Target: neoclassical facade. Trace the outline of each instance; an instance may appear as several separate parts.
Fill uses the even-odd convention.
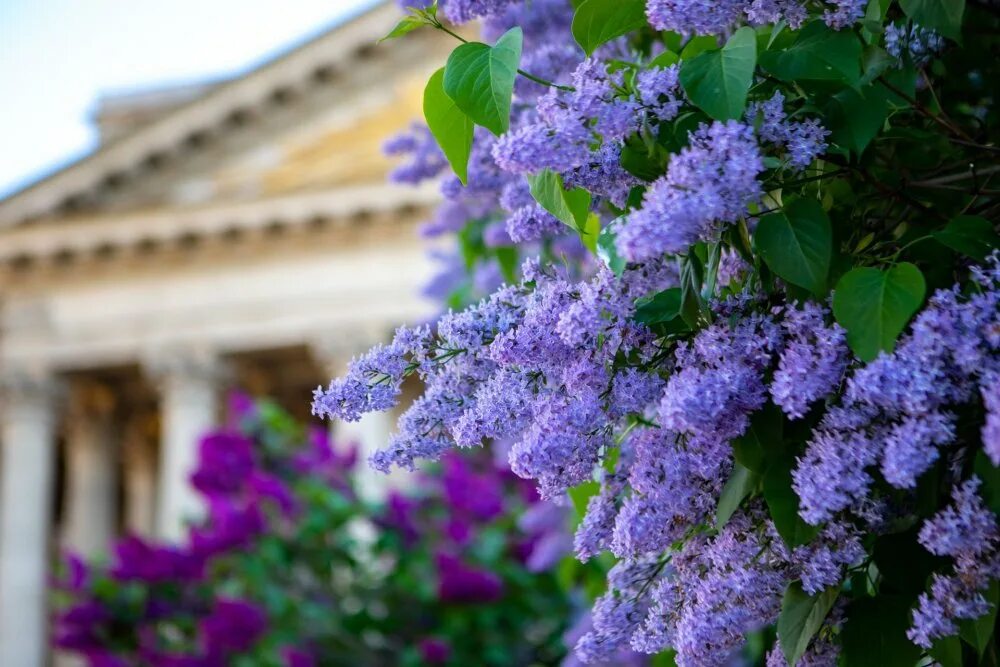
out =
[[[423,83],[452,47],[440,33],[420,30],[409,38],[375,46],[400,16],[391,2],[355,17],[253,71],[227,81],[104,99],[96,119],[103,139],[97,151],[0,202],[0,666],[37,667],[49,663],[47,577],[62,548],[96,556],[123,531],[173,540],[199,508],[187,484],[200,432],[218,419],[227,388],[236,387],[275,397],[305,417],[312,388],[334,374],[360,349],[387,336],[396,325],[429,317],[435,309],[417,293],[432,271],[414,229],[436,200],[437,192],[386,185],[388,162],[378,150],[383,139],[419,115]],[[342,433],[370,448],[386,441],[391,417],[370,417]]]

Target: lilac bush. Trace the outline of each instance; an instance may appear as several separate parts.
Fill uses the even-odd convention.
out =
[[[425,178],[440,179],[444,203],[423,234],[454,237],[462,272],[451,273],[445,313],[432,325],[400,329],[391,342],[355,359],[347,373],[314,393],[314,414],[344,420],[395,404],[404,378],[418,375],[424,391],[404,413],[388,445],[369,462],[382,471],[486,445],[507,452],[511,471],[535,483],[542,498],[584,506],[573,545],[580,561],[614,560],[574,659],[595,663],[629,647],[684,666],[750,661],[795,665],[995,664],[998,593],[997,513],[1000,496],[1000,273],[996,98],[998,14],[987,2],[732,0],[708,3],[673,0],[441,0],[412,8],[390,37],[423,28],[453,32],[450,24],[479,19],[484,42],[459,44],[424,92],[426,118],[440,155],[428,161],[426,143],[416,143],[395,179],[407,183],[414,164]],[[465,116],[466,124],[438,122],[444,114]]]
[[[332,445],[323,430],[306,431],[272,403],[240,401],[239,415],[229,427],[208,434],[200,441],[199,464],[190,481],[206,502],[207,518],[190,526],[186,540],[176,546],[159,544],[132,536],[118,542],[107,560],[88,564],[71,556],[59,583],[62,605],[55,623],[55,645],[85,658],[93,667],[164,667],[374,665],[558,664],[565,652],[561,639],[574,608],[554,569],[571,548],[565,509],[540,504],[532,487],[486,457],[445,456],[439,468],[422,473],[411,489],[393,492],[384,504],[365,504],[354,491],[355,449]]]

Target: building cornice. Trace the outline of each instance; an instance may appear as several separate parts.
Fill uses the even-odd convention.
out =
[[[281,232],[317,226],[352,226],[360,221],[412,216],[415,211],[425,209],[439,201],[440,195],[433,184],[417,188],[379,184],[304,193],[244,202],[177,209],[157,210],[125,214],[50,220],[46,224],[7,231],[0,246],[0,268],[22,270],[71,258],[75,260],[98,259],[132,250],[197,242],[260,232]]]

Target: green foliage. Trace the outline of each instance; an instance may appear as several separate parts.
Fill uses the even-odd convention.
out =
[[[813,81],[820,80],[837,81],[849,84],[856,84],[860,78],[861,43],[852,31],[836,31],[829,28],[821,21],[813,21],[795,34],[794,40],[784,48],[770,49],[760,55],[760,64],[763,69],[782,81]]]
[[[925,281],[919,269],[911,263],[903,262],[883,271],[872,267],[855,268],[840,278],[834,293],[833,310],[837,321],[847,330],[848,342],[854,352],[864,361],[872,361],[881,350],[891,352],[894,348],[896,339],[923,302],[925,291]]]
[[[743,27],[736,31],[722,49],[705,51],[684,62],[680,72],[680,80],[691,101],[711,117],[720,120],[741,118],[746,106],[747,96],[752,81],[757,58],[755,33],[750,27]]]
[[[463,44],[457,47],[448,58],[443,81],[444,91],[467,116],[497,135],[504,133],[509,126],[511,99],[521,53],[523,36],[520,27],[514,27],[501,36],[493,47],[475,42]]]
[[[799,516],[799,500],[791,485],[791,471],[795,461],[790,456],[773,461],[769,464],[763,478],[763,494],[771,517],[779,534],[789,547],[793,547],[808,543],[819,533],[821,527],[808,524]]]
[[[990,222],[981,216],[961,215],[951,219],[944,228],[932,234],[933,238],[942,244],[981,262],[994,250],[1000,247],[1000,237]]]
[[[900,5],[905,14],[918,24],[926,28],[935,30],[946,36],[956,40],[960,40],[963,15],[965,10],[965,0],[900,0]]]
[[[566,190],[561,175],[551,170],[545,169],[528,177],[529,186],[532,196],[543,208],[572,229],[580,230],[585,227],[591,204],[591,194],[581,186]]]
[[[813,596],[808,595],[802,588],[801,583],[797,581],[789,584],[783,597],[780,615],[777,624],[777,631],[781,644],[782,651],[788,665],[797,665],[831,609],[838,596],[839,592],[837,588],[829,588]]]
[[[572,26],[572,36],[589,57],[596,48],[616,38],[646,26],[645,0],[586,0],[579,5],[573,17]]]
[[[744,499],[750,495],[758,486],[760,482],[760,476],[742,465],[735,463],[730,477],[723,489],[717,506],[715,526],[718,530],[722,530]]]
[[[841,634],[842,652],[845,667],[913,667],[920,656],[921,650],[907,638],[905,633],[909,625],[911,598],[883,594],[876,597],[864,597],[854,600],[847,609],[847,621]]]
[[[431,132],[454,171],[463,184],[467,183],[468,163],[473,141],[474,123],[445,92],[443,83],[446,69],[441,68],[430,77],[424,91],[423,108],[424,116]]]
[[[599,259],[611,270],[619,277],[625,269],[626,263],[624,259],[619,256],[615,242],[616,237],[612,225],[608,225],[601,230],[597,240],[596,253]]]
[[[759,222],[754,238],[756,248],[771,270],[790,283],[807,289],[819,296],[825,293],[832,251],[832,230],[829,218],[818,202],[812,199],[797,199],[785,205],[782,211],[764,216]]]

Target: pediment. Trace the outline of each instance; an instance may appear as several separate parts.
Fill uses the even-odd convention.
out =
[[[419,116],[422,87],[429,73],[444,61],[453,41],[437,31],[417,31],[406,38],[375,45],[400,17],[395,2],[386,2],[351,19],[278,58],[242,76],[208,86],[160,115],[156,114],[101,145],[93,154],[0,201],[0,228],[78,218],[91,220],[98,216],[241,202],[342,188],[350,189],[383,183],[391,163],[379,151],[383,139]]]

